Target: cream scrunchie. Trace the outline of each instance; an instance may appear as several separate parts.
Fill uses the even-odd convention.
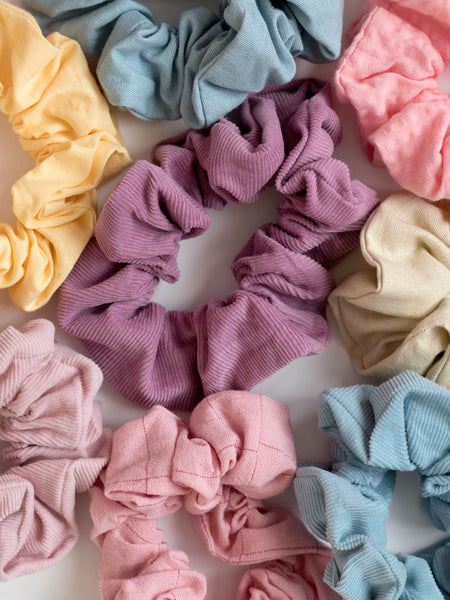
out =
[[[379,206],[368,220],[361,233],[361,250],[370,268],[350,275],[331,294],[329,302],[336,318],[345,344],[352,360],[360,373],[386,379],[408,368],[450,389],[450,201],[445,200],[432,204],[408,192],[393,194]]]

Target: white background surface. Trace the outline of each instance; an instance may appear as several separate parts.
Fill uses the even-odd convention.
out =
[[[227,207],[220,213],[212,213],[212,225],[209,231],[199,238],[182,242],[179,258],[181,278],[175,285],[160,283],[154,298],[169,308],[189,309],[199,303],[206,303],[213,297],[224,298],[237,286],[229,268],[235,255],[259,226],[276,218],[277,194],[269,191],[254,205]],[[299,463],[329,460],[328,439],[318,431],[316,410],[319,393],[328,387],[349,385],[369,381],[357,375],[336,332],[328,349],[320,356],[299,359],[257,386],[256,390],[288,403]],[[86,494],[78,496],[78,511],[81,533],[80,540],[70,554],[54,566],[44,571],[0,584],[0,600],[100,600],[97,584],[97,566],[99,551],[89,538],[91,524],[87,498]],[[231,566],[209,556],[198,537],[188,514],[181,510],[178,514],[159,520],[170,548],[184,550],[191,558],[191,566],[208,576],[207,600],[230,600],[234,598],[238,580],[245,569]],[[445,536],[434,528],[420,512],[418,489],[414,473],[399,477],[388,523],[388,548],[393,551],[413,552]],[[384,169],[373,169],[360,149],[355,116],[352,107],[339,105],[336,100],[335,107],[342,120],[344,136],[335,156],[348,163],[352,175],[377,190],[382,200],[398,187]],[[0,131],[2,154],[0,165],[0,221],[15,222],[11,208],[10,185],[34,165],[31,157],[22,150],[4,115],[0,115]],[[150,157],[150,151],[154,143],[184,129],[182,122],[143,122],[124,112],[114,110],[122,134],[134,160]],[[105,381],[97,399],[101,401],[105,426],[115,429],[123,423],[142,415],[146,410],[124,399]],[[0,290],[0,328],[10,325],[18,327],[33,318],[48,318],[56,324],[56,296],[43,308],[33,313],[25,313],[14,307],[6,290]],[[158,19],[176,23],[181,11],[199,4],[196,0],[157,0],[146,3]],[[313,76],[331,80],[337,63],[320,66],[298,61],[297,77]],[[344,32],[359,14],[364,4],[364,0],[346,0]],[[347,272],[355,269],[362,261],[357,251],[333,272],[338,280]],[[81,345],[57,327],[57,340],[83,352]],[[117,177],[99,187],[100,205],[121,177]],[[280,503],[297,509],[291,488],[280,499]],[[218,8],[218,0],[203,0],[202,4],[214,10]],[[446,75],[442,80],[442,91],[447,91],[450,78]]]

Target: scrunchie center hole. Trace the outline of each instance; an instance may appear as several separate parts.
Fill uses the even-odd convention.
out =
[[[386,527],[387,535],[387,549],[391,552],[396,553],[400,552],[413,553],[418,551],[448,537],[448,533],[443,532],[434,527],[428,518],[420,508],[420,490],[416,472],[398,472],[393,500],[390,507],[389,516]]]
[[[225,299],[227,295],[239,287],[230,269],[234,258],[261,225],[277,220],[277,206],[282,197],[273,190],[268,190],[253,204],[228,205],[221,211],[209,210],[212,222],[209,229],[199,237],[182,241],[178,258],[178,266],[181,274],[179,280],[171,285],[161,280],[153,295],[152,300],[163,305],[169,310],[192,310],[197,304],[207,304],[212,298]]]

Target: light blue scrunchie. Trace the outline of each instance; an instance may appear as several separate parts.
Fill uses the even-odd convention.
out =
[[[325,572],[324,581],[346,600],[374,599],[379,600],[450,600],[450,537],[416,555],[392,554],[385,549],[386,541],[385,524],[395,484],[395,471],[418,471],[423,509],[435,526],[450,533],[450,393],[445,389],[408,370],[377,387],[366,385],[332,389],[322,393],[319,411],[319,427],[334,439],[333,454],[337,461],[331,472],[315,467],[299,467],[294,485],[302,516],[315,535],[331,544],[334,555]]]
[[[212,124],[243,102],[248,94],[261,91],[267,84],[283,84],[293,79],[296,71],[294,55],[318,62],[332,61],[339,56],[342,26],[343,0],[220,0],[220,15],[201,7],[185,11],[181,16],[179,26],[156,25],[151,12],[135,0],[23,0],[21,5],[35,16],[46,33],[56,30],[78,41],[90,59],[97,60],[97,76],[110,103],[127,109],[137,116],[146,120],[183,118],[190,127],[199,128]]]

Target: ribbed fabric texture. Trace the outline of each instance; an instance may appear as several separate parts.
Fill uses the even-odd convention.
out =
[[[54,343],[54,327],[49,321],[37,320],[28,323],[19,330],[9,327],[0,334],[0,440],[7,442],[3,450],[3,458],[12,466],[0,476],[0,579],[8,579],[34,572],[52,565],[68,553],[78,539],[78,528],[75,515],[75,494],[90,488],[107,462],[110,449],[110,432],[102,429],[100,409],[93,399],[102,381],[101,372],[93,362],[74,351]]]
[[[37,165],[17,181],[11,188],[14,215],[18,218],[16,225],[0,224],[0,288],[8,288],[12,299],[19,308],[29,311],[37,309],[46,303],[65,278],[93,233],[96,217],[96,187],[104,175],[112,174],[129,164],[130,158],[106,104],[89,70],[84,55],[76,42],[56,33],[45,39],[31,15],[9,4],[0,1],[0,112],[7,115],[24,149],[32,155]]]
[[[155,164],[140,161],[131,169],[104,206],[96,230],[96,239],[90,242],[60,293],[58,315],[63,328],[80,339],[113,385],[126,397],[147,407],[156,403],[183,410],[189,409],[206,394],[228,389],[248,389],[298,357],[322,352],[330,340],[330,330],[324,316],[325,301],[334,284],[326,268],[334,264],[357,245],[360,228],[378,201],[376,194],[358,181],[351,181],[347,166],[331,156],[341,134],[339,119],[331,107],[329,84],[313,80],[302,80],[249,97],[234,114],[205,130],[188,132],[155,148]],[[284,196],[279,205],[277,222],[261,226],[235,259],[231,267],[240,287],[223,301],[214,299],[207,305],[196,306],[193,312],[169,311],[150,300],[160,278],[173,283],[179,275],[176,259],[180,240],[201,234],[210,224],[205,207],[220,209],[228,203],[254,202],[270,183]]]
[[[313,3],[306,0],[284,0],[278,3],[267,0],[221,0],[218,15],[202,7],[184,11],[177,27],[164,24],[156,25],[151,12],[141,4],[132,0],[23,0],[22,5],[33,13],[46,31],[59,31],[79,41],[84,50],[97,63],[97,76],[111,104],[129,109],[136,116],[146,119],[174,119],[183,117],[188,125],[197,128],[212,124],[243,102],[249,92],[260,92],[267,84],[282,84],[292,80],[296,72],[294,57],[299,56],[319,63],[336,59],[340,52],[343,0],[323,0]]]
[[[354,39],[345,53],[335,76],[337,97],[343,102],[349,102],[355,107],[366,152],[376,166],[384,165],[401,186],[422,197],[434,200],[450,197],[450,164],[449,159],[450,101],[447,95],[439,93],[438,77],[450,60],[450,14],[448,0],[370,0],[353,32]]]
[[[329,302],[351,359],[360,373],[385,379],[409,368],[445,387],[450,388],[450,205],[448,200],[432,204],[405,191],[388,197],[371,215],[361,232],[361,249],[368,267],[347,277],[330,295]]]
[[[334,439],[333,453],[336,460],[331,473],[315,467],[299,467],[294,484],[302,516],[314,534],[332,544],[333,558],[326,569],[325,581],[346,600],[360,600],[375,598],[379,600],[440,600],[449,598],[450,590],[448,572],[449,540],[425,551],[426,559],[406,554],[393,555],[386,550],[385,524],[394,488],[396,471],[417,471],[421,492],[423,509],[435,526],[450,533],[450,395],[447,390],[410,371],[406,371],[377,387],[366,385],[332,389],[322,394],[319,410],[319,427]]]
[[[450,563],[450,540],[444,538],[444,540],[433,545],[416,554],[418,557],[425,559],[428,563],[439,586],[445,600],[450,600],[450,571],[449,567]]]
[[[176,512],[183,505],[194,517],[199,533],[213,555],[233,564],[254,564],[271,561],[257,569],[249,571],[241,582],[237,596],[239,600],[266,598],[281,600],[289,598],[334,599],[335,595],[322,581],[324,567],[330,556],[329,550],[321,546],[288,510],[265,505],[261,500],[283,491],[290,484],[295,472],[295,453],[287,406],[263,395],[234,391],[215,394],[204,399],[193,411],[188,425],[164,407],[153,407],[146,415],[121,427],[114,435],[110,463],[92,492],[91,512],[94,524],[93,538],[102,549],[100,565],[100,588],[103,600],[120,598],[138,600],[145,596],[175,598],[180,600],[204,598],[206,587],[204,577],[190,569],[185,553],[169,551],[157,527],[156,518]]]

